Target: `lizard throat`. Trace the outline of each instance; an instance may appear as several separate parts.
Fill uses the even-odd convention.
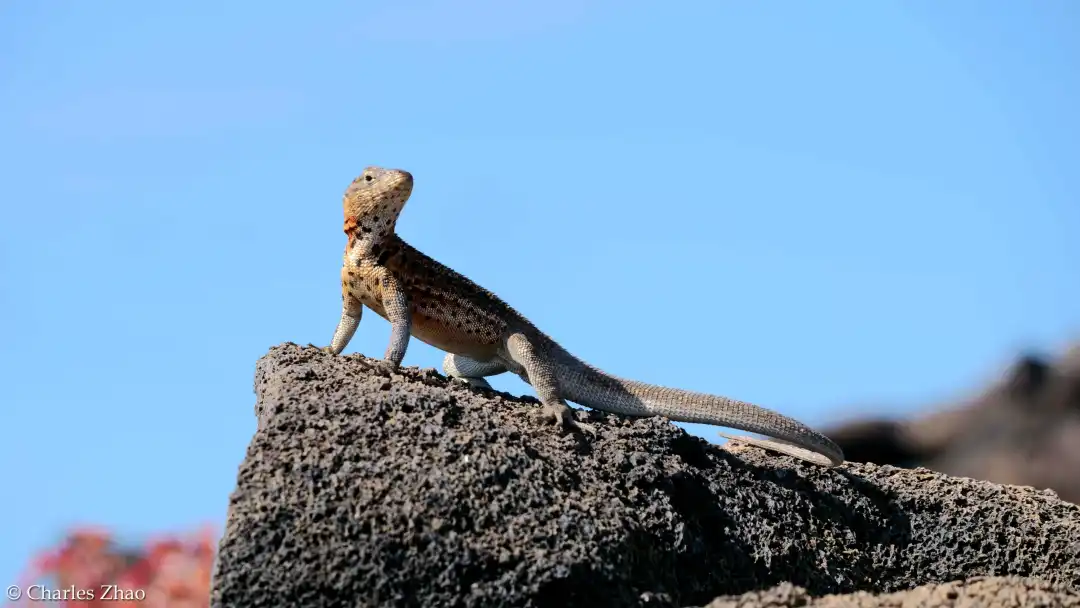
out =
[[[381,220],[370,218],[358,221],[355,216],[347,216],[345,222],[344,231],[348,238],[346,249],[346,255],[355,265],[362,259],[378,256],[379,254],[393,248],[389,246],[396,237],[394,230],[394,223],[389,220]]]
[[[381,242],[393,236],[395,231],[396,218],[367,216],[362,218],[355,216],[346,216],[344,224],[343,231],[350,239],[350,244],[353,240],[374,243]]]

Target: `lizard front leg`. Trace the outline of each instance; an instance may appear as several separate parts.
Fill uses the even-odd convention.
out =
[[[496,375],[509,371],[503,362],[496,360],[488,362],[476,360],[466,356],[448,353],[443,362],[443,369],[446,375],[475,387],[491,389],[492,387],[485,377]]]
[[[342,309],[341,316],[336,328],[330,345],[322,349],[335,355],[340,354],[348,344],[355,333],[360,322],[363,308],[360,301],[345,292],[342,296]]]
[[[384,356],[385,363],[394,369],[399,367],[405,355],[410,339],[412,318],[409,299],[403,287],[389,270],[382,269],[379,279],[382,290],[382,299],[387,318],[391,324],[391,337]]]
[[[507,338],[505,346],[508,355],[522,370],[526,380],[534,389],[543,405],[541,417],[557,425],[585,431],[595,435],[597,431],[590,425],[579,423],[575,420],[573,410],[565,401],[561,395],[554,367],[548,355],[540,350],[523,333],[514,333]]]

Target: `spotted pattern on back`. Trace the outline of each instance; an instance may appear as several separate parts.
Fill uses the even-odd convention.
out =
[[[394,231],[397,220],[412,191],[413,177],[403,170],[369,167],[349,185],[344,195],[345,232],[348,236],[342,273],[343,294],[350,295],[381,316],[386,316],[381,303],[383,292],[379,282],[382,269],[388,270],[401,283],[409,297],[415,333],[423,339],[425,333],[456,342],[496,346],[506,337],[508,330],[538,332],[523,316],[491,292],[404,242]]]

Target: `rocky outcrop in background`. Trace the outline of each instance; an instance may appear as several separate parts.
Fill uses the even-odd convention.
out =
[[[1066,585],[1046,583],[1037,579],[1014,577],[977,577],[965,581],[924,585],[910,591],[876,595],[864,592],[845,595],[832,595],[814,598],[803,589],[786,584],[761,592],[751,592],[741,596],[719,598],[705,608],[747,608],[753,606],[769,607],[858,608],[928,608],[932,607],[1001,608],[1066,608],[1080,606],[1080,592]]]
[[[816,605],[894,606],[964,605],[963,598],[996,598],[991,605],[1075,605],[1080,584],[1080,507],[1058,499],[1052,492],[951,477],[936,472],[852,463],[831,470],[745,446],[715,447],[660,418],[638,419],[589,412],[599,437],[559,433],[525,415],[537,401],[453,384],[432,370],[404,368],[389,374],[359,355],[337,356],[287,343],[272,349],[256,366],[258,428],[240,469],[216,563],[212,601],[213,606],[706,606],[801,606],[812,595]]]
[[[928,415],[902,420],[867,419],[823,430],[842,447],[849,460],[907,467],[921,466],[956,476],[969,477],[1003,483],[1054,489],[1064,500],[1080,503],[1080,342],[1057,358],[1029,355],[1019,358],[1000,381],[994,383],[965,402],[938,408]]]

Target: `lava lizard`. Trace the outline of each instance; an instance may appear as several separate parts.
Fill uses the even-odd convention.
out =
[[[411,336],[448,353],[442,365],[447,375],[475,386],[491,387],[484,378],[509,371],[516,374],[533,387],[543,406],[539,412],[544,421],[595,434],[593,426],[577,422],[567,400],[599,410],[634,416],[664,416],[675,421],[712,424],[766,435],[774,439],[759,439],[718,433],[722,436],[826,466],[836,466],[844,462],[843,452],[833,441],[800,422],[754,404],[718,396],[658,386],[612,376],[576,358],[494,294],[407,244],[395,232],[396,223],[413,189],[413,176],[404,170],[369,167],[349,185],[344,195],[344,231],[348,238],[341,272],[343,305],[341,316],[327,351],[339,355],[356,332],[364,305],[391,323],[391,337],[382,363],[394,369],[401,365]]]

